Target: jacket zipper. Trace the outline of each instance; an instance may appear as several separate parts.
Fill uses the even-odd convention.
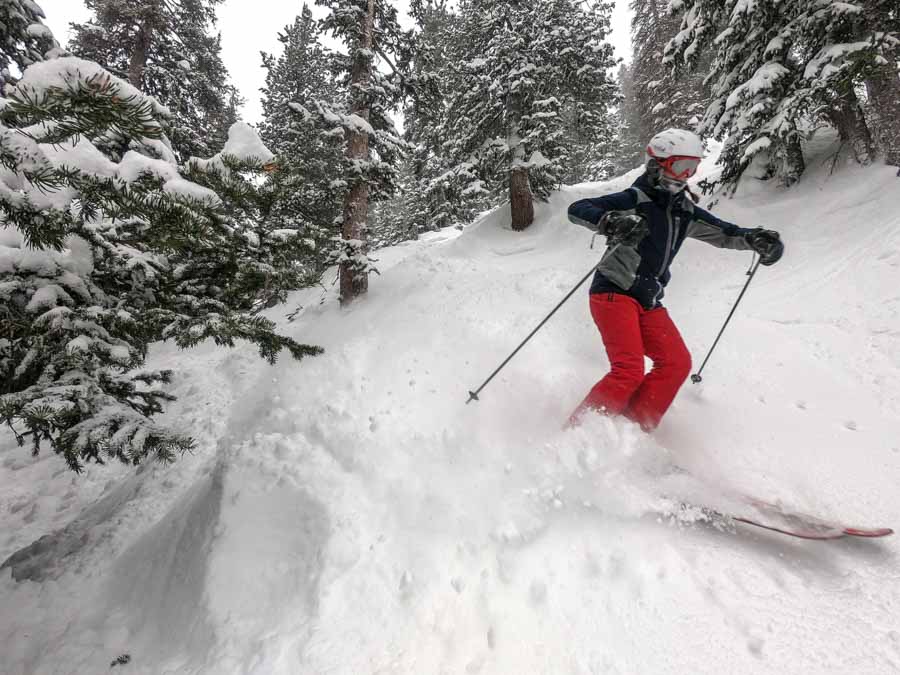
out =
[[[668,265],[673,243],[673,232],[672,209],[671,199],[666,211],[668,228],[666,247],[663,262],[657,275],[658,278],[662,276]]]

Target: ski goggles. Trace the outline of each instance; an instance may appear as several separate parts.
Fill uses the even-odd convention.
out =
[[[648,148],[647,152],[661,167],[665,175],[679,181],[685,181],[695,175],[698,169],[702,159],[698,157],[688,156],[673,156],[665,158],[660,158],[655,156],[652,149]]]

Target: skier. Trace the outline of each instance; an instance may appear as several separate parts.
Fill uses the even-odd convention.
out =
[[[608,248],[597,269],[590,291],[590,311],[603,339],[612,371],[596,384],[568,421],[575,426],[589,410],[612,416],[623,415],[649,432],[656,429],[691,370],[691,357],[679,332],[661,302],[670,277],[669,267],[686,237],[698,239],[718,247],[758,252],[762,265],[774,265],[782,256],[784,247],[777,232],[760,228],[746,229],[721,220],[697,206],[686,197],[687,182],[697,171],[704,153],[701,139],[691,132],[671,128],[652,137],[646,150],[646,172],[626,191],[575,202],[568,208],[569,220],[608,237]],[[645,375],[645,354],[654,362],[651,372]]]

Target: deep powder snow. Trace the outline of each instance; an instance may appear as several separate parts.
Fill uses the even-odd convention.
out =
[[[249,349],[155,349],[152,365],[167,364],[181,374],[167,421],[195,433],[199,449],[171,466],[93,467],[80,479],[49,453],[36,458],[0,437],[0,560],[13,556],[0,576],[0,673],[105,673],[116,657],[130,655],[122,673],[887,673],[900,671],[898,540],[805,542],[741,527],[721,528],[670,513],[679,499],[714,502],[728,489],[742,489],[793,508],[863,525],[900,526],[900,212],[900,182],[889,167],[847,168],[831,176],[827,148],[821,148],[801,184],[787,192],[749,180],[736,198],[713,208],[723,218],[782,231],[788,250],[781,264],[761,270],[699,386],[687,385],[653,438],[622,422],[595,418],[577,430],[561,431],[566,417],[608,366],[582,290],[471,406],[465,398],[600,258],[588,232],[566,222],[568,202],[629,186],[634,174],[608,183],[566,188],[538,207],[538,222],[524,234],[507,230],[508,210],[490,214],[465,232],[445,231],[378,253],[380,271],[367,298],[347,309],[338,308],[334,289],[298,292],[282,313],[305,306],[293,323],[277,316],[285,333],[327,349],[322,357],[268,367]],[[744,282],[750,255],[688,242],[674,267],[666,303],[699,364]],[[703,481],[671,471],[677,463]]]

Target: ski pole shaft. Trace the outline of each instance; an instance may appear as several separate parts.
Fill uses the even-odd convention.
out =
[[[692,375],[691,379],[694,384],[698,384],[702,382],[702,373],[726,329],[748,289],[760,266],[762,260],[758,260],[752,269],[744,286],[739,296],[705,359],[698,372]]]
[[[482,391],[505,367],[518,353],[556,313],[595,272],[596,265],[590,271],[563,299],[547,316],[491,375],[477,390],[469,392],[470,396],[467,401],[467,405],[473,401],[479,401],[479,395]]]

